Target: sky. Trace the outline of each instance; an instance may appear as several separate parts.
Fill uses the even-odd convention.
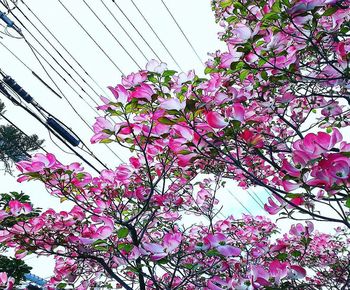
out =
[[[220,29],[213,16],[209,0],[164,0],[200,57],[201,62],[197,57],[160,0],[133,0],[136,5],[151,25],[181,68],[180,69],[138,12],[131,0],[116,1],[120,8],[129,18],[142,36],[139,35],[116,6],[109,0],[60,0],[96,41],[95,44],[60,4],[59,0],[23,0],[39,19],[43,22],[74,57],[84,69],[83,71],[35,18],[23,3],[19,2],[19,8],[34,23],[33,27],[17,8],[14,12],[30,33],[11,15],[9,16],[22,30],[28,42],[40,52],[63,77],[67,82],[63,80],[42,60],[47,71],[71,104],[87,123],[92,125],[97,114],[93,109],[99,101],[98,94],[110,96],[105,88],[120,83],[121,74],[114,64],[126,75],[139,69],[130,56],[144,69],[147,59],[156,58],[155,52],[163,62],[168,63],[168,68],[183,71],[194,69],[198,74],[203,75],[204,67],[202,63],[208,58],[207,53],[224,48],[224,44],[218,40],[217,33]],[[0,69],[13,78],[45,109],[61,120],[77,134],[109,168],[115,167],[121,162],[103,144],[91,145],[89,143],[92,133],[83,121],[78,117],[65,99],[60,99],[35,78],[30,71],[0,44]],[[45,149],[55,154],[62,163],[70,163],[78,160],[76,156],[62,151],[63,145],[53,138],[59,147],[51,141],[46,129],[37,121],[25,112],[0,96],[1,100],[5,102],[7,111],[6,116],[28,134],[37,134],[41,139],[45,139]],[[13,176],[0,174],[0,191],[23,191],[30,194],[33,204],[44,209],[52,207],[64,210],[69,204],[62,204],[47,193],[42,184],[35,182],[19,184]],[[54,84],[48,77],[24,39],[14,39],[0,33],[0,41],[57,91]],[[46,278],[52,274],[53,260],[31,256],[25,261],[33,267],[33,274]],[[220,196],[224,215],[232,214],[238,216],[247,211],[225,189]],[[233,183],[228,183],[227,188],[254,214],[262,214],[262,210],[250,196],[246,194]],[[80,74],[80,78],[38,32],[35,27],[44,34],[59,52]],[[124,161],[130,153],[115,145],[111,145],[111,149]],[[110,34],[89,9],[86,2],[111,31],[114,37]],[[131,41],[108,11],[110,11],[129,34]],[[39,45],[44,45],[57,61],[58,65]],[[91,157],[83,153],[97,168],[102,169],[101,165],[93,161]],[[73,81],[63,70],[60,65],[65,68],[74,79]],[[112,63],[96,44],[102,48],[115,64]],[[262,199],[266,199],[265,192],[258,192]],[[148,42],[154,52],[147,46],[142,37]],[[38,40],[38,44],[30,34],[31,32]],[[0,124],[5,124],[5,120],[0,120]],[[14,31],[8,30],[11,34],[16,35]],[[0,6],[0,11],[4,11],[4,7]],[[70,88],[67,83],[71,84],[74,89]],[[134,44],[139,45],[140,51]],[[130,55],[125,52],[121,44]]]

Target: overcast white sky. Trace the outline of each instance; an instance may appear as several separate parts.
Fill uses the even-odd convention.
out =
[[[120,83],[121,74],[88,37],[56,0],[26,0],[24,1],[66,47],[102,88]],[[207,53],[224,48],[224,44],[218,41],[216,33],[221,29],[215,23],[209,0],[167,0],[166,3],[185,32],[203,61],[207,60]],[[0,68],[13,78],[34,97],[36,101],[48,111],[62,120],[77,133],[88,144],[92,133],[75,114],[66,101],[58,98],[46,88],[19,62],[0,45]],[[199,61],[165,9],[160,0],[134,0],[184,71],[195,69],[198,74],[203,74],[204,67]],[[133,62],[84,4],[83,0],[61,0],[103,48],[118,66],[127,74],[137,70],[137,66]],[[6,103],[8,117],[28,134],[36,134],[45,140],[45,148],[56,155],[62,163],[77,161],[76,157],[65,153],[52,143],[44,127],[25,112],[0,96],[1,100]],[[8,175],[0,175],[0,192],[14,190],[29,193],[35,205],[43,208],[56,207],[65,208],[57,200],[50,197],[40,183],[16,183],[14,178]],[[170,69],[178,69],[170,57],[129,0],[118,0],[118,4],[129,17],[152,47]],[[86,0],[140,65],[144,67],[146,62],[141,54],[116,23],[99,0]],[[1,41],[47,82],[54,87],[42,69],[23,39],[13,39],[3,35]],[[70,101],[88,123],[93,124],[96,114],[47,66],[50,74]],[[149,59],[156,57],[110,0],[104,0],[105,3]],[[15,11],[16,15],[39,40],[89,93],[98,102],[98,98],[72,71],[19,12]],[[99,94],[103,94],[78,67],[28,11],[23,4],[19,3],[21,9],[50,40],[62,54],[96,90]],[[52,260],[31,258],[26,261],[34,268],[33,273],[45,278],[51,275],[53,265]],[[47,55],[20,24],[15,21],[22,29],[27,38],[74,87],[92,106],[96,107],[79,88]],[[119,164],[119,160],[107,150],[104,145],[94,145],[90,147],[100,159],[112,168]],[[222,193],[221,199],[224,205],[224,213],[238,216],[245,211],[228,193]],[[228,186],[254,215],[262,212],[253,200],[232,184]],[[129,154],[113,144],[112,149],[124,158]],[[4,7],[0,7],[0,11],[4,11]],[[1,124],[6,123],[1,119]]]

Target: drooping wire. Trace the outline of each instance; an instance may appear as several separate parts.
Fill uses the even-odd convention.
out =
[[[48,120],[49,117],[54,119],[60,123],[66,128],[68,128],[68,126],[61,121],[59,119],[48,112],[37,103],[34,100],[30,102],[34,107],[41,115],[45,120]],[[79,141],[88,151],[87,153],[91,156],[97,161],[104,167],[107,169],[107,167],[100,159],[96,157],[86,144],[78,137],[76,133],[75,133],[70,129],[68,130],[70,130],[72,134],[74,134]],[[9,88],[13,93],[17,95],[17,92],[12,89],[14,88],[10,87]],[[7,76],[1,69],[0,71],[2,75],[2,76],[7,77]],[[55,131],[52,132],[56,133]],[[6,84],[8,83],[6,82],[5,82]]]
[[[75,21],[79,26],[88,36],[102,52],[117,69],[122,75],[124,75],[123,71],[120,68],[105,51],[97,42],[91,35],[84,27],[76,18],[70,11],[62,2],[61,0],[57,0],[61,5]]]
[[[57,96],[62,99],[62,96],[61,96],[49,85],[34,71],[25,63],[15,54],[6,46],[1,42],[0,43],[1,47],[2,46],[13,56],[23,65],[41,82]]]
[[[34,28],[46,41],[55,51],[63,60],[78,76],[98,97],[99,95],[95,90],[77,71],[66,59],[48,39],[36,26],[18,6],[16,5],[17,10],[22,14],[25,18]],[[51,58],[64,70],[64,71],[80,88],[90,99],[91,100],[97,105],[97,103],[92,96],[85,91],[70,74],[50,53]],[[29,30],[25,27],[24,27],[37,42],[43,47],[43,45],[37,41],[37,40]],[[45,51],[48,53],[46,49]]]
[[[148,26],[151,30],[162,45],[169,55],[180,70],[183,71],[183,70],[176,60],[172,54],[161,39],[158,35],[157,33],[147,19],[143,14],[139,8],[135,3],[134,0],[131,0],[131,2],[141,16],[144,20]]]
[[[81,99],[83,99],[86,104],[95,112],[100,115],[84,98],[72,87],[62,75],[58,72],[36,48],[31,45],[31,44],[26,38],[20,30],[19,32],[30,48],[38,62],[52,82],[54,83],[57,89],[58,89],[70,106],[78,116],[92,132],[94,132],[92,128],[78,112],[56,83],[52,78],[42,63],[37,55],[38,54],[60,77]],[[15,18],[30,34],[41,46],[52,58],[52,55],[48,52],[46,48],[41,45],[41,44],[35,37],[16,16],[11,11],[11,13]],[[109,151],[115,156],[122,162],[125,161],[117,154],[106,144],[105,145]],[[85,145],[89,152],[92,157],[97,158],[89,148]],[[17,56],[15,57],[23,63],[25,62],[21,61]],[[0,3],[7,8],[2,2]],[[26,64],[25,66],[30,69]],[[71,78],[73,77],[68,74]]]
[[[72,76],[61,64],[46,48],[31,32],[18,18],[13,12],[11,12],[12,14],[15,18],[30,35],[40,46],[54,61],[70,78],[91,100],[97,104],[97,102],[93,99],[91,95],[86,92],[85,90]],[[66,63],[68,63],[66,60],[57,50],[47,39],[26,16],[19,10],[23,15],[30,23],[44,38],[55,50],[61,57]],[[90,108],[94,110],[88,102],[77,92],[76,92],[79,96],[80,98],[84,100],[84,101]],[[25,37],[23,33],[21,33],[22,36],[26,43],[34,48],[33,45],[29,44],[29,40]],[[65,78],[61,77],[65,82],[67,84],[73,89],[72,87]],[[49,62],[35,49],[38,54],[44,59],[47,64]],[[55,69],[50,65],[53,70]],[[99,96],[95,91],[94,91],[97,95],[98,96]],[[79,75],[77,72],[76,73]]]
[[[25,6],[28,10],[46,30],[55,40],[62,48],[72,59],[82,70],[87,77],[104,93],[106,93],[105,91],[98,83],[85,69],[81,64],[70,52],[62,43],[42,21],[30,8],[24,1],[25,0],[21,0],[21,1]]]
[[[261,209],[264,210],[264,208],[257,200],[249,190],[247,190],[248,195],[250,196]]]
[[[116,2],[117,1],[113,0],[112,1],[114,4],[127,20],[129,23],[134,29],[137,33],[142,39],[157,58],[160,62],[161,60],[161,59],[158,55],[154,50],[152,47],[144,37],[130,19],[124,12]],[[102,2],[104,1],[102,0],[101,0]]]
[[[112,32],[91,7],[85,0],[82,0],[83,2],[88,8],[92,13],[104,27],[112,37],[119,45],[124,51],[132,60],[137,66],[140,70],[141,68],[141,67],[131,54],[128,51],[124,46]]]
[[[12,102],[23,109],[38,121],[43,125],[50,131],[51,131],[53,135],[57,138],[66,146],[78,157],[87,164],[98,173],[100,173],[100,171],[93,165],[80,154],[71,146],[65,142],[63,138],[61,137],[54,131],[39,117],[33,112],[31,110],[24,106],[15,99],[5,90],[0,89],[0,92]]]
[[[78,116],[91,131],[94,132],[92,128],[79,113],[69,100],[61,90],[54,80],[52,78],[43,65],[38,57],[36,53],[38,53],[50,66],[59,76],[64,79],[47,61],[35,48],[34,49],[28,41],[27,43],[29,46],[35,57],[41,66],[60,92],[69,105]],[[124,160],[118,156],[106,143],[105,145],[111,153],[115,156],[122,162],[124,162]],[[21,63],[25,65],[26,68],[32,72],[33,72],[21,59],[12,52],[12,56],[13,54]],[[90,149],[88,150],[92,153],[90,155],[94,157],[95,159],[95,156]],[[79,93],[75,91],[75,90],[72,86],[71,88],[79,95]],[[91,106],[90,108],[94,110]],[[10,50],[7,48],[6,46],[7,50]],[[85,146],[88,148],[86,145]]]
[[[129,39],[135,46],[142,55],[146,61],[146,63],[149,59],[147,57],[138,45],[130,35],[128,32],[119,21],[111,11],[105,3],[101,0],[101,2],[108,12],[112,17],[118,25],[124,32],[128,37]]]
[[[228,192],[242,207],[243,207],[249,214],[253,216],[253,215],[249,209],[233,194],[229,189]]]
[[[179,24],[173,14],[165,3],[164,0],[161,0],[161,1],[163,5],[166,9],[180,31],[186,40],[187,42],[190,46],[192,50],[195,54],[203,66],[204,64],[202,60],[196,50],[193,45],[190,41],[189,39]]]

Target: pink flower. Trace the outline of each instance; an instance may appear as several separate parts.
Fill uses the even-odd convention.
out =
[[[28,213],[32,211],[32,208],[30,204],[28,203],[22,203],[16,200],[10,200],[9,203],[10,211],[12,215],[17,216],[21,214],[23,210],[23,213]]]
[[[210,112],[206,114],[206,120],[210,127],[217,129],[221,129],[225,128],[228,124],[228,123],[219,113],[215,112]]]
[[[151,253],[151,259],[154,260],[159,260],[165,257],[169,254],[170,254],[180,245],[182,238],[182,237],[181,233],[176,233],[174,234],[168,233],[164,235],[163,242],[162,244],[150,243],[143,243],[143,248],[147,251]]]
[[[235,103],[234,105],[226,109],[226,116],[231,119],[240,121],[240,122],[244,121],[245,114],[245,110],[243,106],[239,103]]]
[[[299,279],[303,279],[306,275],[306,270],[302,267],[297,265],[293,265],[288,268],[290,268],[288,272],[288,277],[289,277],[294,280]]]
[[[154,93],[152,88],[149,85],[142,83],[140,86],[136,87],[134,91],[131,94],[131,98],[144,99],[148,100],[146,101],[151,101],[151,97]]]
[[[165,100],[161,102],[159,107],[162,109],[169,110],[179,110],[177,111],[183,110],[186,106],[186,101],[180,102],[181,101],[177,98],[171,98],[169,99],[165,99]]]
[[[160,61],[153,59],[149,61],[146,66],[146,70],[150,71],[151,72],[155,72],[161,74],[167,69],[167,64],[162,62],[158,62]]]
[[[218,252],[224,256],[228,257],[229,256],[239,256],[241,252],[239,248],[229,245],[226,244],[227,240],[227,238],[224,234],[220,233],[215,233],[217,234],[209,234],[203,239],[205,247],[206,248],[215,248]]]
[[[275,281],[278,285],[280,280],[281,279],[287,276],[288,272],[288,263],[286,262],[280,262],[279,260],[275,260],[271,262],[269,266],[269,270],[271,274],[275,279]]]
[[[147,78],[147,72],[143,71],[139,71],[141,72],[133,73],[132,73],[126,77],[123,77],[122,79],[122,83],[125,88],[129,88],[134,87],[145,81]]]
[[[46,168],[51,168],[55,166],[57,162],[55,157],[52,153],[47,153],[46,155],[39,153],[37,153],[32,157],[30,161],[21,161],[16,164],[17,168],[23,173],[30,172],[39,172]]]
[[[129,94],[127,90],[121,85],[118,85],[114,88],[110,86],[108,87],[118,102],[122,103],[124,106],[129,100]]]

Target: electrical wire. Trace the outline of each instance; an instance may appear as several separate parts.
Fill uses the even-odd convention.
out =
[[[33,34],[18,18],[12,11],[11,13],[15,18],[29,34],[40,46],[53,60],[70,78],[93,102],[97,105],[97,103],[93,98],[73,77],[61,64],[44,46]],[[22,14],[30,23],[40,34],[51,46],[61,57],[68,65],[70,65],[67,61],[53,45],[47,39],[35,25],[28,18],[22,11],[18,9]],[[87,105],[92,106],[78,93],[77,93],[81,99],[83,99]],[[27,43],[29,46],[29,42],[28,40],[24,35],[23,33],[21,34],[23,38]],[[67,85],[69,83],[68,82],[65,78],[61,78],[66,82]],[[97,96],[99,96],[96,91],[93,92],[95,92]],[[39,53],[42,58],[44,59],[44,57]],[[74,69],[73,70],[80,76]],[[34,48],[34,46],[30,44],[33,48]],[[39,52],[36,49],[37,53]],[[51,68],[53,69],[52,65]]]
[[[144,20],[148,26],[160,42],[169,55],[180,70],[183,71],[183,70],[175,59],[171,52],[169,50],[164,43],[160,38],[147,19],[140,10],[138,6],[135,4],[134,0],[131,0],[131,2],[141,16]],[[61,0],[57,0],[59,1]]]
[[[256,198],[247,190],[246,191],[248,194],[255,202],[260,208],[264,210],[264,207],[256,200],[258,199],[254,199]]]
[[[62,94],[64,98],[68,103],[70,106],[78,116],[88,127],[92,132],[94,132],[92,128],[79,113],[72,104],[67,97],[63,93],[58,86],[51,77],[48,73],[38,57],[37,56],[35,52],[39,53],[40,56],[48,63],[46,59],[34,48],[32,47],[30,43],[27,43],[31,49],[34,55],[38,61],[41,66],[45,71],[58,89]],[[115,156],[122,162],[124,162],[122,158],[120,158],[106,143],[105,145],[111,153]],[[23,61],[12,52],[11,52],[16,58],[18,60],[23,64],[24,64],[26,68],[33,72]],[[95,158],[96,157],[92,152],[90,149],[88,150],[92,153],[90,155],[94,157]],[[72,89],[79,95],[74,89],[73,87]],[[6,46],[7,50],[10,50],[7,48]],[[52,68],[53,67],[49,64],[51,67]],[[84,146],[88,148],[86,145]],[[94,110],[96,109],[91,108]],[[57,73],[60,75],[58,72]]]
[[[114,4],[127,20],[129,23],[134,29],[141,38],[146,44],[148,47],[157,58],[160,62],[161,60],[161,59],[148,42],[143,36],[130,19],[124,12],[116,2],[117,1],[113,0],[112,1]],[[104,1],[102,0],[101,0],[102,2]]]
[[[33,112],[31,110],[24,106],[11,96],[7,91],[1,90],[0,91],[1,93],[11,101],[15,104],[23,109],[38,121],[56,137],[78,157],[87,164],[98,173],[100,173],[100,171],[78,152],[71,146],[65,142],[65,140],[53,130],[39,117]]]
[[[107,26],[95,12],[88,3],[84,0],[82,0],[83,2],[88,8],[92,13],[104,27],[112,37],[119,45],[124,51],[132,60],[137,66],[140,70],[141,68],[141,67],[134,58],[128,51],[124,46],[115,36]]]
[[[185,33],[177,21],[173,14],[165,3],[164,0],[161,0],[161,1],[163,5],[166,9],[175,23],[186,40],[187,42],[190,46],[192,50],[195,54],[203,66],[204,64],[198,53],[194,47]]]
[[[89,151],[88,154],[89,154],[103,166],[107,169],[106,165],[98,158],[97,158],[82,140],[70,129],[68,129],[67,125],[66,125],[56,117],[51,114],[44,109],[38,104],[35,101],[35,105],[34,103],[32,103],[35,109],[39,110],[38,111],[44,119],[48,119],[48,117],[52,117],[53,118],[60,123],[66,128],[73,134],[75,135],[76,139],[80,141],[85,148]],[[12,88],[7,85],[6,85],[13,93],[17,95],[17,94]],[[23,107],[22,103],[17,101],[13,104],[17,105],[18,103]],[[6,76],[2,70],[1,69],[1,73],[4,77]],[[44,111],[48,116],[45,115],[41,112]],[[53,140],[52,141],[56,144]],[[51,136],[50,137],[52,140]]]
[[[229,189],[228,192],[242,207],[243,207],[249,214],[253,216],[252,212],[246,207],[244,205]]]
[[[1,42],[0,43],[1,47],[2,46],[13,56],[23,65],[41,82],[42,83],[53,93],[58,97],[61,99],[62,99],[62,96],[61,96],[49,85],[36,73],[15,54],[7,47]]]
[[[97,42],[91,35],[84,27],[76,18],[62,2],[61,0],[57,0],[61,5],[75,21],[79,26],[97,46],[110,61],[117,69],[123,76],[124,74],[123,72],[119,67],[111,58],[105,51]]]
[[[55,40],[62,48],[72,59],[82,70],[87,77],[104,93],[106,94],[105,90],[101,87],[98,83],[86,70],[80,63],[67,49],[62,43],[42,21],[30,8],[24,1],[25,0],[21,0],[21,1],[27,9],[35,18],[46,30]]]
[[[45,35],[37,27],[17,5],[16,4],[17,11],[19,11],[25,18],[34,28],[46,41],[55,51],[63,60],[75,73],[99,98],[99,95],[95,90],[77,71],[66,59],[57,49]],[[51,54],[49,54],[47,50],[45,50],[50,56],[65,72],[80,88],[90,99],[91,100],[97,105],[97,103],[91,95],[85,91],[85,90],[70,74]],[[39,42],[37,40],[33,35],[33,34],[29,32],[28,28],[25,27],[25,28],[35,40],[39,43],[42,48],[44,46]]]
[[[128,32],[121,24],[115,16],[103,1],[104,0],[101,0],[101,2],[108,12],[119,26],[124,32],[127,35],[129,39],[135,46],[142,55],[146,61],[146,63],[149,59],[147,57],[138,45],[130,35]]]

